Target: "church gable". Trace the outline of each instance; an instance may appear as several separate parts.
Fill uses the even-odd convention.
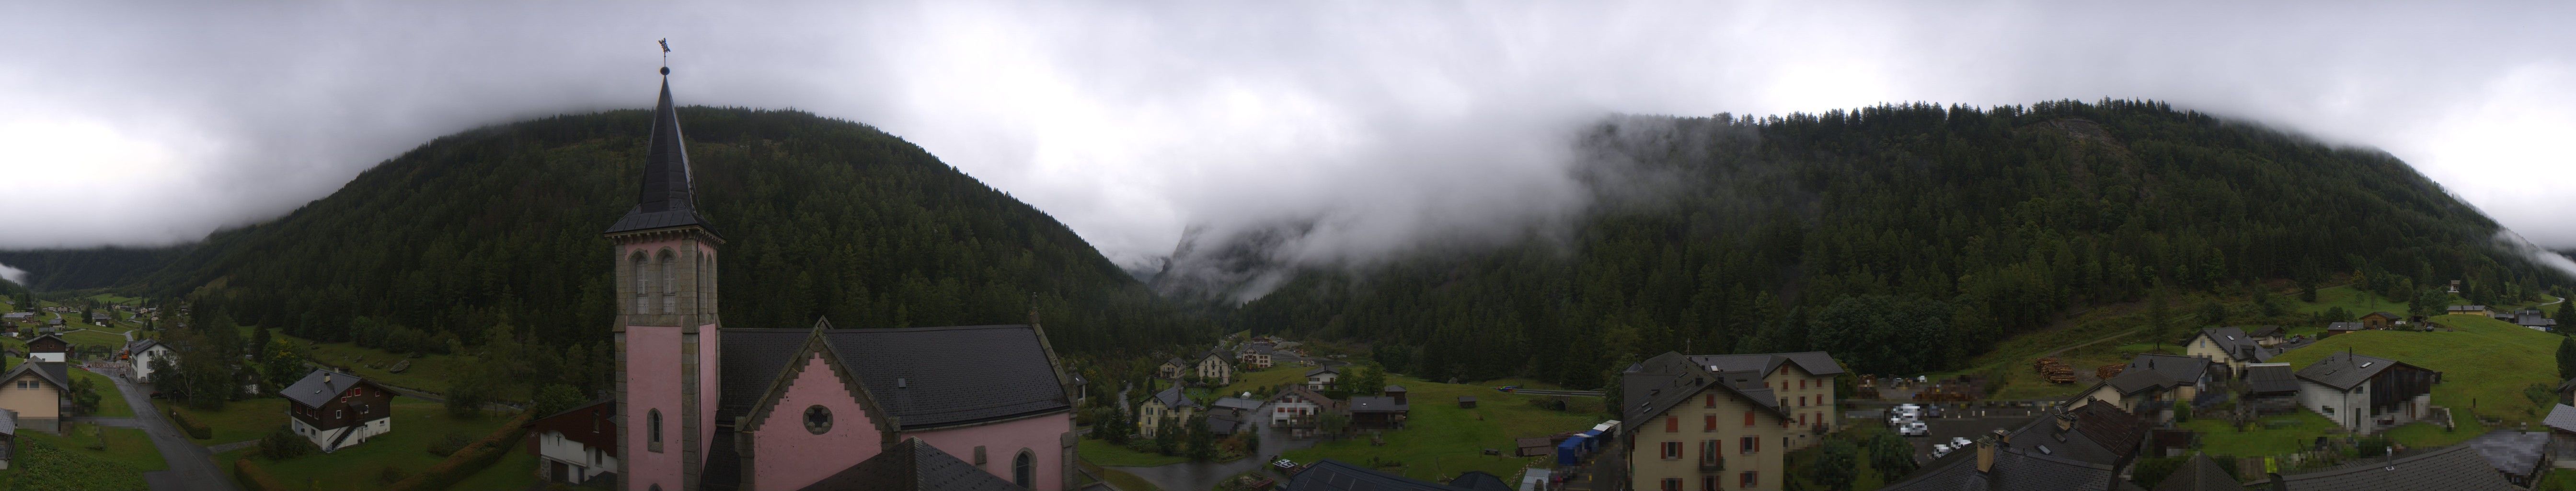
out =
[[[743,478],[746,489],[796,489],[813,483],[880,453],[893,434],[890,422],[877,416],[865,396],[830,353],[809,350],[799,355],[780,379],[770,398],[765,399],[745,422],[741,431],[748,434],[747,464]]]

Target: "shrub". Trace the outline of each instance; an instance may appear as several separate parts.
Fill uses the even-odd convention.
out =
[[[273,461],[283,460],[319,452],[319,447],[308,439],[285,428],[279,428],[262,438],[257,445],[259,454]]]
[[[500,429],[468,445],[432,466],[419,473],[385,488],[397,491],[445,489],[463,479],[486,468],[508,453],[510,443],[519,441],[527,435],[522,426],[538,415],[528,412],[521,412],[518,416],[503,424]]]
[[[172,422],[179,427],[193,439],[213,439],[213,430],[208,426],[185,413],[174,409],[168,412]]]
[[[378,477],[381,483],[389,485],[402,481],[411,477],[412,473],[390,465],[387,465],[380,470]]]
[[[258,466],[248,459],[239,459],[234,463],[236,480],[248,491],[286,491],[286,487],[262,467]]]
[[[432,454],[442,457],[447,457],[469,445],[473,442],[464,434],[451,431],[439,439],[428,444],[427,451]]]

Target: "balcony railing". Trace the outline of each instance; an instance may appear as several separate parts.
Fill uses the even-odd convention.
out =
[[[1717,472],[1725,470],[1725,461],[1723,457],[1705,457],[1699,460],[1698,465],[1700,472]]]

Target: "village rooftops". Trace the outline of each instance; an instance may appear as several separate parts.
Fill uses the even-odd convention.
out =
[[[4,375],[0,375],[0,380],[8,380],[15,379],[22,373],[32,373],[62,389],[69,389],[71,380],[65,363],[60,362],[26,361],[21,363],[16,367],[10,370]]]
[[[2326,327],[2326,331],[2357,331],[2365,329],[2365,324],[2358,322],[2331,322]]]
[[[1781,365],[1793,363],[1811,375],[1835,375],[1845,373],[1844,369],[1832,359],[1829,353],[1820,351],[1790,353],[1718,355],[1696,355],[1687,357],[1692,363],[1705,367],[1710,371],[1757,371],[1766,376],[1776,371]]]
[[[1689,399],[1692,395],[1714,386],[1735,394],[1783,418],[1790,417],[1780,409],[1778,398],[1763,379],[1763,372],[1750,371],[1709,371],[1694,358],[1671,352],[1667,352],[1630,367],[1623,372],[1625,397],[1630,406],[1622,411],[1623,420],[1632,421],[1645,421]]]
[[[2527,473],[2536,468],[2547,451],[2551,438],[2548,432],[2522,432],[2505,429],[2499,429],[2473,438],[2459,445],[2472,447],[2497,471],[2514,475]]]
[[[2245,371],[2248,391],[2255,393],[2294,393],[2298,391],[2295,373],[2285,364],[2263,364],[2248,366]]]
[[[1175,409],[1200,407],[1195,401],[1185,396],[1182,392],[1182,388],[1176,385],[1154,394],[1154,398],[1168,408]]]
[[[2286,335],[2286,330],[2283,326],[2272,325],[2265,326],[2249,333],[2250,335],[2258,338],[2267,337],[2277,337]]]
[[[1408,412],[1408,404],[1398,404],[1393,397],[1373,396],[1352,397],[1349,407],[1349,411],[1354,413],[1395,412]]]
[[[2478,452],[2466,445],[2455,445],[2395,458],[2359,459],[2354,462],[2313,472],[2284,476],[2279,479],[2280,489],[2288,491],[2409,491],[2432,490],[2459,491],[2505,491],[2518,489],[2492,468]]]
[[[1310,377],[1326,373],[1340,374],[1341,372],[1336,367],[1330,366],[1319,366],[1306,372],[1304,375]]]
[[[2379,373],[2402,363],[2391,360],[2346,352],[2336,352],[2296,373],[2298,378],[2315,382],[2340,390],[2349,390]]]
[[[836,490],[908,491],[1018,491],[1024,489],[991,473],[943,452],[917,438],[907,438],[879,454],[801,489],[811,491]]]
[[[2092,463],[2109,464],[2119,462],[2135,453],[2150,428],[2145,421],[2111,404],[2095,401],[2070,410],[2053,410],[2027,423],[2013,433],[2007,444],[2013,448]]]
[[[819,329],[723,328],[719,421],[743,414],[760,402],[810,336],[821,335],[824,347],[859,380],[853,380],[907,431],[1043,414],[1072,408],[1068,392],[1036,329],[1027,325],[1006,325],[871,329],[830,329],[827,323],[818,323]]]
[[[1226,409],[1233,409],[1248,412],[1256,410],[1262,405],[1262,401],[1233,397],[1221,397],[1210,405],[1215,408]]]
[[[2150,389],[2169,389],[2184,385],[2196,385],[2209,368],[2209,361],[2197,357],[2155,354],[2142,354],[2137,356],[2125,367],[2120,375],[2105,382],[2123,394],[2131,394]]]
[[[2117,477],[2113,466],[2086,462],[2014,448],[1993,448],[1991,468],[1980,469],[1979,454],[1985,450],[1973,446],[1950,453],[1923,466],[1921,470],[1900,482],[1883,487],[1880,491],[2111,491]],[[2135,489],[2123,482],[2120,489]]]
[[[2565,404],[2556,404],[2544,419],[2544,425],[2555,430],[2576,433],[2576,407]]]
[[[2488,310],[2486,306],[2482,305],[2455,305],[2447,308],[2447,312],[2453,313],[2472,312],[2484,311]]]
[[[160,344],[157,340],[146,338],[128,342],[125,347],[125,351],[130,354],[137,354],[142,353]]]
[[[278,393],[304,406],[318,408],[324,406],[334,398],[351,388],[367,382],[358,376],[325,369],[317,369]]]

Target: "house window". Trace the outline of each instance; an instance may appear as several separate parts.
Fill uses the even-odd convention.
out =
[[[1741,487],[1749,488],[1758,486],[1758,480],[1756,472],[1752,471],[1746,471],[1741,474],[1739,485]]]
[[[1703,476],[1701,491],[1719,491],[1718,478],[1714,476]]]
[[[1748,455],[1758,451],[1759,437],[1741,437],[1740,444],[1739,455]]]
[[[650,282],[650,278],[646,256],[639,250],[633,255],[632,263],[636,300],[633,314],[648,314]]]
[[[666,250],[661,253],[660,262],[662,306],[661,313],[666,314],[674,314],[676,307],[676,271],[674,257],[670,251]]]
[[[657,408],[648,411],[647,423],[648,431],[648,443],[654,445],[655,451],[658,451],[658,446],[662,441],[662,418]]]
[[[1677,460],[1681,458],[1682,448],[1681,442],[1675,441],[1663,442],[1661,446],[1661,458],[1668,460]]]
[[[1661,481],[1661,489],[1664,491],[1683,491],[1682,486],[1682,480],[1679,478],[1666,478]]]
[[[1034,488],[1034,473],[1035,465],[1033,451],[1024,448],[1014,459],[1013,474],[1014,484],[1023,488]]]
[[[1800,407],[1808,406],[1807,397],[1803,396],[1799,396],[1797,400]]]

